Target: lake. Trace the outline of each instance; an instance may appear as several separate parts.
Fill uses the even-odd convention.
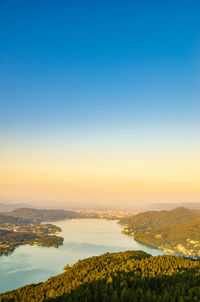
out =
[[[64,237],[64,245],[58,248],[33,246],[26,245],[18,247],[10,256],[0,256],[0,292],[2,292],[13,289],[31,283],[37,283],[45,280],[52,276],[63,272],[63,267],[68,264],[73,264],[78,260],[108,252],[115,252],[129,250],[142,250],[153,255],[157,255],[165,253],[160,250],[152,248],[135,241],[134,239],[121,233],[123,227],[117,223],[117,221],[101,219],[75,219],[71,220],[67,220],[52,223],[62,228],[61,236]]]

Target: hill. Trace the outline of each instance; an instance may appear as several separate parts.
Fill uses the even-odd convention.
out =
[[[29,285],[7,293],[0,295],[0,302],[30,302],[53,301],[57,302],[61,301],[72,302],[151,302],[191,302],[200,300],[200,288],[199,284],[200,272],[200,262],[175,256],[166,255],[153,257],[141,251],[128,251],[126,252],[116,253],[110,254],[108,253],[98,257],[92,257],[78,262],[72,267],[67,266],[64,273],[49,279],[45,282],[34,285]]]
[[[77,213],[73,211],[57,210],[51,209],[53,210],[45,209],[40,210],[38,209],[24,208],[20,208],[12,211],[8,214],[14,217],[18,217],[22,218],[29,219],[37,221],[53,221],[60,220],[68,218],[76,218],[81,217],[81,214]]]
[[[24,223],[22,224],[30,223],[30,220],[28,219],[23,218],[19,217],[15,217],[8,215],[4,214],[0,214],[0,227],[3,224],[7,223],[16,224],[20,224]]]
[[[129,218],[121,219],[119,223],[125,226],[124,233],[133,236],[137,240],[143,243],[162,249],[173,252],[181,253],[185,255],[200,256],[200,251],[199,253],[200,245],[200,211],[191,209],[181,208],[177,208],[170,211],[150,211],[139,214]]]
[[[27,204],[21,203],[12,203],[8,201],[1,202],[0,200],[0,212],[8,212],[15,209],[20,208],[27,206]]]

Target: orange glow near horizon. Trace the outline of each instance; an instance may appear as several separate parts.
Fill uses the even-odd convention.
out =
[[[5,155],[1,163],[0,180],[0,186],[1,198],[5,197],[13,201],[25,201],[30,199],[43,200],[57,200],[81,202],[82,203],[89,202],[94,204],[99,202],[103,205],[110,202],[117,205],[129,204],[133,204],[137,202],[192,202],[199,201],[200,191],[200,163],[197,151],[190,154],[182,152],[181,155],[176,152],[149,153],[129,152],[115,152],[84,154],[74,154],[70,153],[59,156],[56,152],[52,153],[46,150],[46,152],[36,154],[23,152],[23,154],[15,152],[12,157]]]

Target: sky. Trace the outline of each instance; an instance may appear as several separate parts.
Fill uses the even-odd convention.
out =
[[[69,204],[112,206],[133,206],[137,204],[171,202],[200,202],[200,43],[200,0],[136,1],[111,1],[23,0],[0,0],[0,201],[52,203],[54,205],[61,203],[65,206]]]

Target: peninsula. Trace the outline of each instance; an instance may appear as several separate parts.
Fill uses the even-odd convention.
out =
[[[197,257],[200,256],[200,211],[180,207],[182,208],[177,208],[170,211],[151,211],[145,212],[131,217],[123,218],[118,222],[124,226],[123,233],[133,237],[136,240],[140,242],[163,250],[172,253],[178,253],[187,256],[193,256]]]

